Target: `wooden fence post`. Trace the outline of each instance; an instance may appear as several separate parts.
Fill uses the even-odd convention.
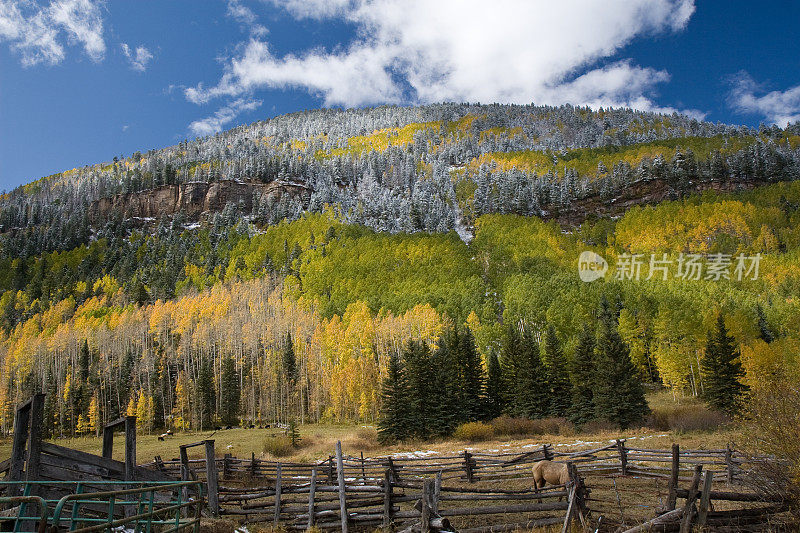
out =
[[[388,466],[392,477],[391,478],[392,482],[399,482],[400,480],[399,475],[395,467],[392,457],[390,457],[392,456],[388,457]]]
[[[725,458],[727,474],[727,480],[728,484],[732,484],[734,477],[734,470],[733,472],[734,467],[732,457],[733,453],[729,442],[726,446]]]
[[[277,530],[278,525],[280,521],[281,507],[282,477],[282,469],[281,464],[279,461],[276,466],[276,476],[274,514],[274,526]]]
[[[393,506],[392,498],[393,492],[393,473],[391,468],[387,468],[384,474],[383,497],[384,498],[383,505],[383,528],[387,529],[391,527],[392,520]]]
[[[10,481],[21,481],[26,457],[26,449],[28,441],[30,416],[30,407],[31,399],[17,407],[14,422],[14,431],[10,469],[6,479]],[[22,486],[15,492],[10,493],[11,496],[15,496],[22,495],[23,491]]]
[[[106,425],[103,430],[102,456],[109,459],[113,458],[113,438],[114,426]]]
[[[225,453],[223,460],[223,479],[228,479],[232,476],[231,469],[231,465],[232,455],[229,453]]]
[[[313,467],[311,474],[311,478],[309,488],[308,516],[308,520],[307,531],[313,528],[315,524],[315,493],[316,489],[317,469]]]
[[[433,496],[432,505],[432,509],[434,513],[438,515],[439,511],[439,502],[441,494],[442,478],[442,472],[441,470],[436,473]]]
[[[680,533],[690,533],[695,511],[695,503],[697,499],[699,485],[703,467],[700,465],[696,465],[690,488],[687,494],[686,502],[684,508],[683,516],[680,529]]]
[[[256,476],[256,472],[258,461],[255,456],[254,452],[251,452],[251,464],[250,468],[251,478],[255,478]]]
[[[328,483],[333,486],[335,479],[334,481],[334,477],[333,456],[329,456],[328,463]]]
[[[574,483],[570,483],[571,487],[569,487],[568,505],[562,529],[562,533],[568,533],[570,526],[575,503],[576,495],[576,487]]]
[[[365,471],[365,462],[364,458],[363,451],[361,451],[361,464],[362,476],[363,484],[367,484],[366,476]]]
[[[126,481],[131,481],[135,480],[135,469],[137,464],[136,455],[136,428],[137,416],[126,416],[124,425],[125,427],[125,477]]]
[[[707,470],[704,475],[704,480],[698,513],[698,519],[697,523],[701,528],[705,526],[707,521],[707,517],[709,509],[711,497],[711,490],[713,479],[713,472]]]
[[[431,502],[433,490],[433,480],[429,479],[425,479],[423,483],[423,489],[421,503],[421,533],[430,533],[431,507]]]
[[[37,393],[32,398],[30,408],[30,427],[27,451],[27,457],[25,471],[27,480],[31,481],[40,479],[39,471],[41,451],[42,436],[41,432],[44,415],[44,404],[45,394]],[[38,487],[34,486],[30,494],[34,495],[38,494]]]
[[[672,444],[672,458],[671,473],[669,482],[668,495],[666,507],[666,511],[671,511],[676,508],[677,494],[679,475],[680,451],[678,444]]]
[[[208,492],[208,504],[211,514],[215,517],[219,515],[219,497],[218,476],[215,457],[215,440],[204,440],[206,459],[206,473]]]
[[[348,523],[349,519],[346,502],[346,492],[345,477],[341,444],[341,441],[337,441],[336,448],[337,472],[339,493],[339,497],[341,521],[341,529],[342,533],[348,533]]]
[[[627,451],[625,447],[625,442],[621,440],[617,439],[616,441],[617,447],[619,453],[621,469],[621,473],[624,477],[628,475],[627,460]]]
[[[466,474],[467,479],[469,483],[474,483],[473,464],[472,459],[472,455],[465,449],[464,454],[464,466]]]

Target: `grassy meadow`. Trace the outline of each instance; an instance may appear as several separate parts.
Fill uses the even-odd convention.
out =
[[[285,445],[284,430],[278,428],[258,429],[235,428],[228,430],[197,432],[178,432],[159,442],[157,434],[140,433],[137,440],[137,457],[139,463],[149,462],[157,455],[166,460],[178,458],[178,446],[214,438],[218,456],[229,453],[236,457],[248,457],[253,453],[264,459],[291,461],[323,460],[332,454],[337,440],[341,440],[345,454],[368,457],[399,453],[421,452],[443,454],[471,449],[488,452],[525,451],[530,444],[553,444],[556,448],[577,450],[618,438],[625,438],[636,442],[636,447],[669,448],[672,443],[679,443],[682,447],[695,449],[724,447],[728,443],[736,443],[740,436],[737,426],[707,408],[703,402],[692,397],[674,396],[667,390],[649,392],[647,398],[652,413],[643,426],[624,431],[600,424],[589,424],[579,430],[561,418],[522,422],[517,419],[508,419],[505,424],[486,424],[487,429],[495,427],[495,431],[481,431],[476,434],[457,432],[455,437],[430,441],[412,441],[390,446],[378,444],[376,426],[349,424],[308,424],[299,426],[301,438],[300,446],[294,449]],[[103,440],[92,435],[78,438],[54,439],[56,444],[100,455]],[[0,460],[9,457],[11,452],[11,438],[6,436],[0,442]],[[114,458],[123,460],[123,437],[119,433],[115,440]],[[190,457],[201,457],[203,448],[189,449]]]

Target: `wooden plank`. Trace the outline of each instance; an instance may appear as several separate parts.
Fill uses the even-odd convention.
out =
[[[658,516],[639,525],[624,531],[623,533],[643,533],[656,530],[656,526],[661,526],[675,523],[680,520],[684,512],[684,508],[673,510]]]
[[[694,474],[685,505],[680,529],[680,533],[690,533],[695,511],[695,503],[697,496],[702,470],[702,466],[698,465],[695,469]]]
[[[431,529],[431,525],[430,522],[432,513],[430,503],[432,498],[433,484],[433,480],[426,479],[423,484],[423,489],[421,499],[421,507],[420,511],[421,515],[421,520],[420,525],[421,529],[421,533],[430,533]]]
[[[341,441],[337,441],[336,448],[337,473],[339,492],[341,524],[341,529],[342,533],[348,533],[348,516],[346,500],[346,489],[343,464]]]
[[[135,469],[137,465],[136,456],[136,416],[125,416],[125,480],[131,481],[135,480]]]
[[[314,527],[315,513],[315,506],[316,484],[317,470],[315,467],[312,471],[310,484],[309,489],[308,512],[309,516],[308,521],[308,528],[309,530]]]
[[[280,521],[281,507],[281,465],[282,464],[278,463],[277,468],[275,486],[274,516],[274,526],[277,530],[278,525]]]
[[[672,458],[671,473],[670,477],[666,510],[670,511],[674,510],[676,506],[678,483],[680,460],[680,449],[678,444],[672,444]]]
[[[711,500],[711,488],[713,480],[713,473],[706,471],[704,475],[704,480],[698,515],[698,520],[697,524],[702,528],[706,525],[707,517]]]
[[[43,442],[41,446],[42,453],[51,455],[78,462],[97,466],[108,469],[111,473],[115,474],[124,475],[125,469],[125,464],[119,461],[114,460],[57,445],[49,442]]]
[[[21,481],[26,455],[26,445],[28,441],[30,414],[30,407],[31,399],[17,407],[14,422],[14,429],[10,469],[7,479],[11,481]],[[21,491],[19,494],[8,494],[11,496],[21,495]]]
[[[206,457],[207,487],[207,499],[210,512],[215,517],[219,515],[219,504],[218,477],[215,458],[215,449],[214,440],[206,440],[204,443]]]
[[[383,528],[388,530],[391,526],[392,522],[393,502],[392,501],[393,495],[392,472],[391,468],[387,468],[384,474],[383,496],[384,500],[383,515]]]

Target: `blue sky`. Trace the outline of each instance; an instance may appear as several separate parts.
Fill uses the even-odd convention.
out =
[[[174,143],[187,138],[294,111],[329,106],[360,106],[384,103],[414,104],[438,101],[570,103],[594,106],[623,105],[642,109],[686,112],[713,121],[753,125],[800,120],[800,2],[785,0],[757,3],[734,0],[566,0],[557,3],[531,0],[231,0],[147,0],[125,1],[77,0],[0,0],[0,189],[8,189],[52,173]]]

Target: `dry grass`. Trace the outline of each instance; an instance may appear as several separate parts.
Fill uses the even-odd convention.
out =
[[[527,451],[531,445],[552,444],[563,450],[576,450],[618,438],[628,438],[636,441],[636,446],[668,449],[674,441],[686,448],[719,448],[730,442],[740,441],[741,433],[735,425],[723,425],[718,427],[704,426],[701,431],[696,424],[673,424],[668,431],[646,426],[622,431],[611,426],[599,424],[585,426],[579,433],[562,419],[547,419],[536,421],[524,421],[503,417],[492,422],[493,434],[485,440],[468,444],[463,440],[454,439],[423,442],[410,442],[389,446],[378,445],[375,427],[331,424],[304,425],[299,428],[303,446],[282,457],[292,461],[300,461],[326,459],[333,451],[337,440],[341,440],[345,453],[357,456],[363,451],[366,457],[416,451],[429,451],[435,453],[462,452],[465,446],[481,451]],[[264,440],[284,433],[279,429],[235,429],[212,432],[179,433],[160,442],[156,435],[140,435],[137,440],[138,462],[148,462],[157,454],[165,460],[178,458],[178,446],[210,438],[216,440],[217,455],[228,453],[238,457],[249,457],[253,452],[259,457],[270,459],[275,457],[264,453]],[[673,399],[669,393],[657,392],[648,396],[653,412],[679,412],[691,405],[703,407],[697,400],[682,398]],[[56,439],[57,444],[96,454],[101,453],[102,439],[93,437],[82,437],[74,439]],[[10,457],[11,438],[5,438],[0,441],[0,459]],[[123,460],[123,437],[118,434],[115,440],[115,458]],[[192,457],[201,457],[201,448],[191,448]]]
[[[731,419],[724,414],[710,409],[699,399],[687,397],[681,397],[673,398],[671,394],[666,391],[662,391],[650,395],[649,399],[652,415],[648,425],[659,431],[673,431],[679,433],[697,431],[714,431],[725,427],[731,423]]]

